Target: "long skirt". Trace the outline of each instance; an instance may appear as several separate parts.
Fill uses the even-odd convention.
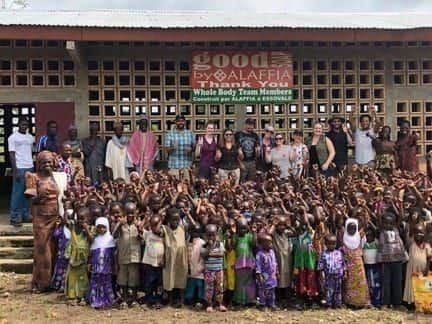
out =
[[[65,284],[65,279],[69,262],[69,259],[62,257],[57,259],[55,266],[54,272],[51,283],[51,288],[55,290],[64,290]]]
[[[370,301],[369,292],[362,256],[362,248],[353,249],[349,249],[345,247],[343,249],[345,256],[347,268],[347,278],[345,282],[345,300],[344,300],[347,305],[358,307],[362,307],[370,305]]]
[[[244,268],[240,269],[235,269],[235,288],[233,298],[233,302],[240,305],[255,304],[256,302],[256,286],[254,276],[254,270],[250,268]]]
[[[112,285],[112,274],[106,274],[92,273],[90,279],[89,287],[87,297],[88,302],[92,308],[101,308],[110,307],[114,304],[115,296]]]
[[[316,270],[312,269],[295,269],[294,273],[295,287],[296,292],[299,296],[304,295],[311,297],[316,297],[318,294],[318,283],[317,279]]]
[[[67,298],[73,299],[84,298],[86,295],[88,286],[87,265],[88,264],[84,264],[76,267],[69,266],[68,271],[66,276],[65,287],[65,294]]]

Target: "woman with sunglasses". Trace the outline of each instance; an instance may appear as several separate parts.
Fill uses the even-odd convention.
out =
[[[293,166],[290,158],[292,154],[292,149],[291,145],[284,145],[284,137],[280,134],[276,134],[275,141],[276,145],[273,149],[267,148],[266,155],[266,162],[278,166],[280,169],[281,173],[280,177],[283,179],[288,178],[291,170]]]
[[[220,141],[219,146],[216,151],[215,159],[219,167],[218,174],[221,180],[222,181],[226,180],[230,174],[234,174],[236,178],[235,179],[235,184],[238,185],[240,178],[240,165],[243,158],[243,153],[241,149],[235,144],[234,135],[233,131],[229,129],[225,129],[222,137]]]
[[[321,173],[327,177],[332,176],[333,172],[334,171],[330,168],[335,165],[332,163],[335,156],[335,150],[334,146],[332,142],[323,132],[323,126],[319,121],[314,124],[313,134],[309,137],[307,141],[307,145],[309,150],[310,159],[309,166],[309,175],[314,176],[316,165],[321,172]]]

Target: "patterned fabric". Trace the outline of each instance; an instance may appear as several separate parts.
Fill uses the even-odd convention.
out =
[[[57,156],[57,160],[58,166],[57,171],[65,172],[67,176],[67,182],[70,183],[72,179],[74,172],[74,168],[72,164],[71,160],[68,159],[66,160],[60,155]]]
[[[400,262],[398,261],[404,262],[408,260],[408,254],[405,249],[403,242],[400,236],[399,231],[396,227],[392,230],[381,231],[379,238],[378,252],[377,259],[378,262]]]
[[[311,297],[318,296],[318,289],[316,271],[316,254],[312,246],[314,234],[314,232],[307,231],[294,240],[294,272],[293,270],[296,290],[297,294],[301,295],[306,294]]]
[[[235,269],[239,269],[246,268],[255,269],[255,261],[252,248],[253,240],[253,236],[250,232],[242,236],[235,235],[233,241],[236,258]]]
[[[345,246],[344,245],[343,250],[345,256],[347,268],[347,279],[345,283],[345,303],[352,306],[362,307],[370,304],[369,294],[365,271],[363,264],[362,252],[362,248],[360,247],[356,249],[350,249]]]
[[[179,130],[174,129],[167,134],[165,141],[165,146],[169,147],[173,145],[177,144],[177,148],[169,154],[168,167],[170,169],[177,169],[186,168],[192,165],[192,152],[188,150],[190,150],[192,145],[195,145],[195,138],[192,132],[189,130],[177,131]]]
[[[204,273],[205,291],[205,295],[206,301],[210,306],[215,300],[221,306],[223,299],[223,269],[218,271],[205,271]]]
[[[396,166],[394,154],[386,153],[382,154],[380,154],[376,156],[376,160],[377,164],[376,169],[381,171],[390,170],[391,170]]]
[[[325,277],[324,288],[324,292],[326,300],[327,306],[331,307],[338,308],[342,306],[342,288],[343,276],[346,269],[343,253],[339,250],[334,250],[332,251],[324,251],[320,256],[318,263],[317,269],[323,271]]]
[[[276,306],[275,299],[275,288],[268,288],[258,287],[258,295],[259,303],[261,306],[274,307]]]
[[[96,273],[92,273],[91,275],[87,297],[88,302],[92,308],[99,308],[110,307],[114,304],[115,296],[112,285],[112,281],[111,274]]]
[[[239,269],[235,268],[235,288],[233,298],[233,302],[241,305],[254,304],[256,301],[256,286],[254,278],[254,273],[253,269],[249,268],[243,268]]]
[[[308,149],[306,145],[305,144],[302,144],[298,145],[292,145],[292,149],[294,150],[295,154],[294,161],[291,163],[293,163],[294,175],[299,178],[302,174],[304,169],[304,161],[308,154]]]
[[[69,241],[64,234],[63,227],[66,225],[63,225],[56,228],[54,232],[53,237],[57,242],[57,258],[55,266],[51,284],[51,288],[55,290],[64,290],[66,272],[68,267],[69,259],[65,256],[65,252],[67,245]]]
[[[45,290],[49,288],[51,284],[53,267],[55,252],[54,240],[52,240],[59,214],[58,209],[58,200],[59,190],[55,181],[51,178],[45,179],[41,178],[35,173],[26,173],[26,189],[25,193],[33,196],[44,193],[47,197],[46,201],[40,205],[33,202],[31,206],[31,214],[33,218],[34,244],[34,253],[33,257],[34,261],[33,268],[32,286],[41,290]]]
[[[259,282],[258,286],[263,289],[275,288],[277,285],[277,264],[275,255],[273,250],[268,251],[260,250],[256,256],[256,273],[261,275],[263,279],[263,282]]]
[[[330,276],[326,276],[325,281],[324,288],[325,286],[324,292],[327,306],[330,307],[336,308],[340,308],[342,305],[342,294],[343,278],[339,276],[335,275],[328,275]]]

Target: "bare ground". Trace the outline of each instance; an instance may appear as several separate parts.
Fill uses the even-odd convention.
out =
[[[31,276],[6,273],[0,273],[0,324],[21,323],[95,323],[99,324],[106,323],[197,323],[303,323],[311,324],[335,323],[432,323],[432,316],[420,314],[388,310],[362,310],[354,311],[345,309],[341,310],[294,311],[263,312],[253,309],[208,314],[202,311],[198,312],[190,309],[179,310],[168,307],[158,311],[141,308],[122,310],[115,309],[107,310],[94,310],[89,307],[72,306],[66,305],[64,298],[60,295],[55,293],[45,294],[32,294],[29,289]]]

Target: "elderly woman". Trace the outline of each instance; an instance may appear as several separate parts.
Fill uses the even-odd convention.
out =
[[[54,263],[55,251],[54,241],[52,238],[59,216],[63,214],[63,209],[58,205],[63,193],[67,186],[67,175],[63,172],[54,172],[56,160],[55,154],[49,151],[41,151],[37,157],[37,173],[26,173],[26,187],[25,194],[32,198],[31,211],[33,220],[34,248],[33,256],[34,260],[33,269],[32,287],[35,292],[43,292],[49,289],[52,277],[52,271]]]
[[[323,125],[319,122],[315,123],[312,136],[309,137],[306,144],[307,144],[309,152],[309,159],[310,157],[309,167],[310,175],[314,175],[314,168],[318,167],[322,174],[328,177],[332,175],[332,171],[331,168],[333,160],[335,156],[335,150],[334,146],[332,142],[323,132]]]

